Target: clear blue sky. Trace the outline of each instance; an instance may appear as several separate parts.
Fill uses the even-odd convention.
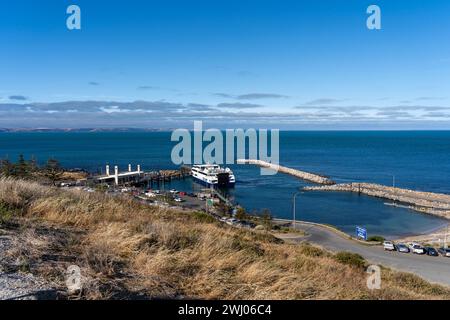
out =
[[[280,1],[249,0],[117,1],[93,0],[51,1],[16,0],[0,3],[0,104],[29,104],[23,123],[11,106],[0,109],[0,127],[23,126],[68,126],[62,119],[71,111],[76,126],[140,126],[155,125],[149,119],[152,112],[167,109],[167,114],[203,112],[206,121],[217,108],[225,118],[241,123],[257,118],[254,122],[261,124],[271,120],[275,126],[294,128],[321,128],[323,124],[351,128],[381,122],[392,128],[414,127],[423,128],[450,128],[450,27],[450,0],[389,0],[340,0]],[[366,28],[366,8],[371,4],[380,5],[382,12],[382,30],[372,32]],[[66,27],[66,7],[71,4],[80,5],[82,15],[82,31],[69,31]],[[118,102],[109,106],[56,105],[43,109],[33,104],[93,100]],[[149,101],[151,107],[126,104],[137,100]],[[234,119],[232,113],[247,113]]]

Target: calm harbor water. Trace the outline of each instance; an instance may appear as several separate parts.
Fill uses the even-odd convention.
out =
[[[395,184],[400,187],[450,194],[450,131],[379,132],[329,132],[291,132],[280,132],[280,163],[286,166],[329,176],[338,182],[360,181],[373,182],[390,185],[395,175]],[[124,171],[128,163],[139,164],[146,170],[177,168],[171,163],[170,156],[174,142],[170,142],[170,132],[99,132],[95,133],[77,132],[65,133],[61,132],[21,133],[0,133],[0,157],[14,159],[21,153],[27,158],[34,156],[40,163],[51,157],[55,157],[65,166],[97,171],[107,163],[121,166]],[[426,232],[446,224],[444,220],[405,209],[385,205],[383,200],[347,193],[308,192],[299,195],[297,203],[297,219],[332,224],[349,233],[353,233],[356,225],[368,228],[368,233],[393,237]],[[260,176],[258,167],[232,165],[237,181],[236,187],[228,192],[236,201],[250,211],[268,208],[277,218],[292,218],[292,195],[298,188],[308,184],[293,177],[281,174],[273,176]],[[182,191],[198,187],[190,180],[172,182],[172,186]]]

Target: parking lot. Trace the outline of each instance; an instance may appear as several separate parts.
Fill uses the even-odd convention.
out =
[[[374,246],[365,245],[342,236],[328,228],[318,225],[307,224],[299,222],[296,227],[306,232],[307,236],[291,239],[297,241],[307,241],[321,246],[327,249],[335,252],[342,251],[347,251],[357,253],[364,257],[369,263],[382,265],[400,271],[411,272],[431,282],[440,284],[450,286],[450,258],[441,256],[431,256],[408,253],[404,253],[396,251],[385,251],[382,245]]]

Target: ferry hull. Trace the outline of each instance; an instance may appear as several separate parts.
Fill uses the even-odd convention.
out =
[[[220,187],[231,188],[235,186],[235,182],[228,182],[228,183],[224,185],[212,184],[202,180],[194,176],[192,176],[193,180],[198,183],[208,187],[214,186],[212,187]]]

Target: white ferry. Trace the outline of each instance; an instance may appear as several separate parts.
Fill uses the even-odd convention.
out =
[[[214,164],[206,164],[204,165],[194,165],[191,170],[192,177],[197,181],[207,186],[229,187],[233,187],[235,184],[235,177],[231,169],[227,168],[222,168],[218,165]]]

